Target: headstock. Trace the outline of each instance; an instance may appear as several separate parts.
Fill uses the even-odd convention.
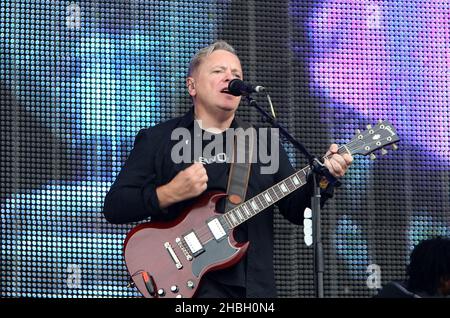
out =
[[[377,157],[372,153],[378,149],[382,149],[381,151],[382,155],[386,155],[387,151],[384,147],[388,145],[392,145],[392,150],[397,150],[398,146],[394,143],[400,140],[394,127],[387,121],[381,121],[380,119],[379,123],[374,126],[368,125],[366,130],[362,132],[358,130],[355,136],[345,147],[348,152],[353,155],[355,154],[366,155],[371,154],[371,159],[375,159]]]

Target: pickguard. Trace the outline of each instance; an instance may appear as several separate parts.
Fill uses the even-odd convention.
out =
[[[206,267],[215,264],[228,260],[240,250],[232,246],[231,246],[228,239],[223,239],[219,241],[213,239],[204,245],[204,249],[205,251],[193,259],[192,264],[192,271],[195,276],[198,277]]]

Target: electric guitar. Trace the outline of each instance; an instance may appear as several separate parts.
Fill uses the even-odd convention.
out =
[[[185,211],[176,220],[169,222],[149,222],[138,225],[129,232],[124,243],[124,252],[125,262],[134,284],[145,298],[189,298],[194,296],[204,274],[210,271],[226,268],[238,262],[246,252],[250,242],[238,243],[233,237],[233,229],[304,185],[311,171],[309,165],[261,193],[223,214],[216,212],[216,202],[227,194],[220,192],[208,192],[200,196],[194,205]],[[370,155],[374,157],[373,151],[392,144],[393,149],[398,148],[394,143],[400,140],[393,126],[386,121],[382,121],[372,128],[369,124],[364,132],[357,131],[356,136],[347,144],[339,147],[339,153],[348,153],[352,155]],[[382,155],[388,152],[383,148]]]

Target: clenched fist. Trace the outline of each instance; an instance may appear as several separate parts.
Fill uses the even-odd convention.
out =
[[[198,196],[206,190],[208,178],[206,170],[202,163],[195,163],[181,171],[167,184],[159,187],[156,190],[161,209],[165,208],[175,203]]]

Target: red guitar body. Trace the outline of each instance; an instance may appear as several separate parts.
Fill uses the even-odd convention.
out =
[[[239,261],[245,254],[249,243],[239,243],[235,241],[232,230],[223,229],[226,235],[216,239],[207,223],[223,215],[216,212],[216,202],[227,194],[216,192],[210,192],[201,196],[192,207],[183,212],[178,218],[171,222],[151,222],[138,225],[127,235],[124,245],[124,254],[126,265],[135,285],[144,296],[150,298],[189,298],[194,296],[204,274],[210,271],[228,267]],[[186,242],[189,237],[193,239],[194,250]],[[192,252],[201,247],[200,251]]]

